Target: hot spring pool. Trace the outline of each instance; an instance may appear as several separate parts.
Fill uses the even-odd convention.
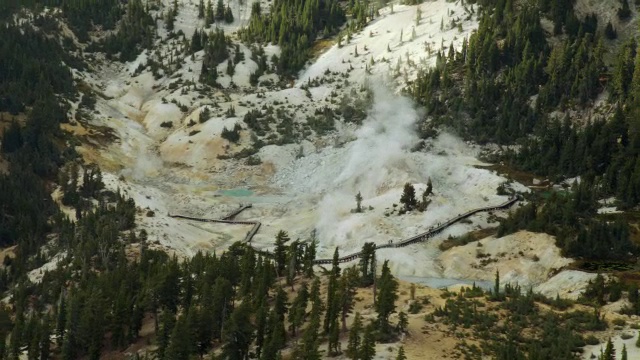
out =
[[[220,190],[219,189],[218,194],[226,196],[239,197],[243,197],[250,196],[254,194],[253,191],[247,189],[243,189],[239,188],[240,189],[234,189]]]

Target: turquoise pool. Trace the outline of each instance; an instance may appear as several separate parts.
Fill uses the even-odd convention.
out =
[[[243,197],[250,196],[254,194],[253,191],[246,189],[230,189],[226,190],[219,190],[218,192],[220,195],[236,197]]]

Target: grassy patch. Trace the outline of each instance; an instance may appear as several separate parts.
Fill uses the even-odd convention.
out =
[[[329,39],[323,39],[315,42],[311,50],[311,55],[312,57],[316,57],[318,56],[328,49],[334,45],[334,41]]]
[[[441,251],[445,251],[454,247],[458,246],[462,246],[482,239],[497,234],[497,228],[489,228],[487,229],[482,229],[471,232],[459,237],[452,237],[445,240],[438,246]]]
[[[512,179],[527,186],[534,186],[533,181],[534,177],[540,179],[541,177],[529,172],[521,171],[504,164],[492,164],[487,166],[477,165],[474,167],[481,169],[496,171],[499,174],[504,174],[508,178]],[[535,186],[541,187],[545,187],[549,185],[548,181],[545,181]]]

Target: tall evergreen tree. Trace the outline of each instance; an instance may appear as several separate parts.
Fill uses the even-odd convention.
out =
[[[224,359],[233,360],[248,360],[249,352],[249,348],[253,340],[253,329],[251,323],[251,309],[248,303],[243,303],[235,308],[226,325],[223,335],[224,344],[222,347],[222,355]]]
[[[49,314],[45,314],[42,320],[42,324],[39,341],[39,360],[48,360],[50,357],[50,347],[51,339],[50,341],[51,333],[51,320]]]
[[[399,351],[398,349],[398,354],[396,358],[396,360],[407,360],[407,358],[405,354],[405,351],[403,346],[400,346]]]
[[[304,276],[307,278],[312,278],[314,275],[314,271],[313,269],[314,263],[313,263],[316,257],[317,240],[315,238],[315,231],[311,237],[310,241],[306,243],[304,254],[303,267]]]
[[[329,334],[331,326],[337,318],[338,314],[338,300],[336,296],[337,292],[338,279],[340,272],[339,261],[339,255],[338,248],[336,247],[333,258],[332,263],[332,268],[329,277],[327,292],[327,306],[325,314],[323,329],[325,334]]]
[[[63,293],[61,293],[59,298],[57,311],[56,330],[56,335],[57,335],[56,339],[59,347],[61,346],[63,341],[66,328],[67,309],[66,308],[66,299]]]
[[[361,194],[359,191],[357,195],[356,193],[355,201],[356,199],[356,212],[358,213],[362,212],[362,209],[361,204],[363,199]]]
[[[602,360],[615,360],[615,349],[612,342],[610,338],[609,339],[606,345],[605,350],[602,356]]]
[[[404,333],[406,330],[408,326],[408,319],[407,314],[401,311],[398,315],[398,320],[397,329],[399,333]]]
[[[365,327],[361,345],[358,352],[357,360],[373,360],[376,354],[375,347],[375,330],[371,324]]]
[[[173,360],[189,360],[191,356],[195,351],[194,346],[193,326],[189,313],[180,316],[176,322],[173,328],[169,344],[167,348],[165,358]]]
[[[205,11],[204,0],[199,0],[198,11],[198,17],[199,19],[203,19],[205,16]]]
[[[223,0],[217,0],[216,8],[215,13],[215,17],[216,21],[221,21],[225,19],[225,8],[223,2]]]
[[[162,311],[160,322],[161,322],[160,331],[156,333],[157,342],[158,346],[157,352],[159,360],[165,358],[166,351],[170,343],[171,337],[175,323],[176,323],[174,314],[169,311]]]
[[[356,290],[359,280],[358,271],[356,267],[350,267],[344,271],[343,275],[340,279],[337,297],[339,302],[339,308],[342,326],[342,333],[347,331],[346,321],[348,314],[352,311],[355,301]]]
[[[375,269],[375,256],[376,246],[374,242],[368,242],[363,245],[361,253],[360,261],[359,265],[361,286],[369,286],[374,283]]]
[[[320,339],[319,332],[321,325],[321,313],[323,309],[323,304],[320,295],[320,280],[316,277],[313,282],[310,293],[310,297],[312,305],[309,322],[303,333],[301,341],[294,351],[294,358],[304,360],[321,360],[321,352],[319,351]]]
[[[211,0],[207,0],[207,3],[205,11],[205,18],[204,16],[205,22],[205,26],[206,28],[210,27],[211,24],[213,24],[215,16],[214,15],[214,11],[211,2]]]
[[[234,19],[233,13],[231,8],[228,3],[227,5],[224,13],[224,19],[227,24],[229,24],[233,23]]]
[[[210,307],[213,314],[212,325],[214,338],[221,338],[223,327],[233,309],[233,300],[234,296],[233,285],[224,277],[221,276],[216,279],[214,284],[211,302],[205,305]]]
[[[297,294],[291,306],[289,320],[289,330],[292,336],[296,336],[298,329],[303,325],[305,318],[306,314],[306,310],[309,298],[309,294],[308,287],[306,283],[302,283],[298,290]]]
[[[255,338],[256,346],[256,354],[259,359],[262,353],[263,348],[265,343],[265,336],[267,332],[267,318],[268,308],[267,304],[266,297],[263,297],[257,308],[256,317],[256,334]]]
[[[278,276],[283,276],[285,268],[287,264],[286,259],[287,261],[287,251],[286,244],[290,239],[288,235],[285,231],[281,230],[276,235],[275,243],[274,258],[276,264],[276,268]]]
[[[389,325],[389,317],[395,310],[395,301],[397,300],[398,296],[397,292],[398,284],[391,273],[388,264],[388,260],[385,260],[382,269],[381,275],[378,282],[378,286],[379,290],[375,306],[378,316],[379,336],[384,339],[391,337],[391,329]]]
[[[415,195],[415,190],[412,184],[408,183],[405,183],[403,193],[400,199],[400,203],[404,204],[404,209],[407,211],[413,210],[417,204],[417,201]]]
[[[359,312],[356,312],[353,323],[349,332],[348,345],[347,344],[346,355],[351,359],[357,359],[360,349],[361,342],[362,320]]]

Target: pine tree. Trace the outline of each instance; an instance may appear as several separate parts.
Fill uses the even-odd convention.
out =
[[[369,325],[365,327],[361,345],[358,352],[357,360],[373,360],[376,354],[375,347],[375,331],[372,325]]]
[[[396,360],[407,360],[407,358],[405,354],[405,351],[403,346],[400,346],[399,351],[398,349],[398,354],[396,358]]]
[[[610,21],[609,21],[606,26],[605,29],[605,36],[608,38],[606,39],[612,40],[617,38],[617,32],[616,30]]]
[[[496,270],[496,273],[494,287],[492,295],[492,299],[500,301],[503,298],[500,292],[500,279],[499,270]]]
[[[278,319],[278,315],[276,313],[273,309],[268,316],[266,338],[265,336],[264,344],[260,359],[263,360],[269,360],[276,359],[278,355],[283,342],[284,342],[283,335],[280,331],[280,323]]]
[[[44,319],[43,317],[39,341],[39,360],[48,360],[50,356],[50,347],[51,325],[51,320],[49,314],[45,314]]]
[[[303,324],[305,319],[306,313],[306,309],[309,298],[309,294],[308,287],[306,283],[302,283],[293,302],[291,306],[289,320],[289,330],[292,336],[296,336],[298,330]]]
[[[78,347],[78,334],[79,324],[81,316],[80,311],[80,295],[75,292],[69,294],[69,305],[67,313],[66,322],[65,326],[66,330],[63,341],[62,348],[62,360],[70,360],[76,358],[76,354]]]
[[[21,129],[19,124],[14,120],[8,128],[3,133],[1,145],[2,145],[1,150],[5,153],[12,153],[21,148],[24,142]]]
[[[357,206],[356,208],[356,212],[358,213],[362,212],[361,204],[363,199],[361,194],[359,191],[355,198]]]
[[[231,76],[232,78],[235,72],[235,66],[232,60],[230,59],[228,59],[226,71],[227,75]]]
[[[213,329],[213,338],[220,338],[222,333],[223,327],[227,319],[233,308],[234,289],[232,284],[224,277],[220,276],[215,280],[212,292],[212,297],[211,302],[206,305],[210,306],[213,316],[211,325]]]
[[[168,32],[172,32],[174,29],[175,15],[174,17],[173,12],[172,10],[168,10],[165,17],[166,29]]]
[[[628,88],[631,82],[633,74],[634,59],[636,48],[634,41],[627,41],[619,52],[612,71],[612,77],[610,83],[611,93],[612,99],[624,100],[627,94]]]
[[[415,195],[415,190],[412,184],[408,183],[407,182],[404,186],[403,193],[401,197],[400,202],[404,205],[404,209],[407,211],[414,209],[417,204],[417,201]]]
[[[39,348],[40,341],[41,323],[34,317],[36,316],[31,316],[24,335],[27,345],[27,355],[28,359],[38,359],[40,352],[40,346]]]
[[[169,344],[166,351],[166,358],[174,360],[189,360],[192,353],[194,353],[193,328],[189,313],[180,316],[174,326],[171,336]]]
[[[254,278],[256,274],[256,262],[255,251],[251,246],[247,246],[241,260],[241,272],[240,289],[239,293],[241,296],[249,298],[252,291],[252,287],[256,282]],[[202,117],[207,118],[210,116],[207,114]],[[205,109],[208,113],[208,108],[205,107]]]
[[[211,2],[211,0],[208,0],[205,12],[205,27],[209,28],[208,27],[214,22],[214,13],[213,8]]]
[[[215,14],[215,19],[216,21],[220,21],[225,19],[225,8],[223,2],[223,0],[218,0],[217,2]]]
[[[399,333],[404,333],[406,330],[408,326],[408,319],[407,314],[401,311],[398,315],[398,319],[397,330]]]
[[[633,74],[631,80],[628,91],[628,104],[629,112],[628,116],[631,120],[629,125],[631,136],[636,139],[640,138],[640,121],[638,116],[640,116],[640,45],[636,51]]]
[[[200,307],[192,307],[189,313],[193,315],[192,323],[195,348],[199,356],[203,356],[211,349],[213,334],[213,330],[211,326],[214,317],[212,309],[210,306],[201,305]]]
[[[316,277],[313,282],[310,293],[310,298],[312,303],[312,307],[309,322],[303,333],[301,341],[299,345],[294,352],[294,358],[304,360],[320,360],[321,356],[319,349],[320,340],[318,332],[321,326],[321,318],[320,318],[323,306],[320,296],[320,280]]]
[[[631,12],[630,7],[628,3],[628,0],[621,0],[622,3],[622,7],[618,10],[617,14],[619,19],[624,21],[628,19],[631,15]]]
[[[193,35],[191,39],[190,48],[191,53],[194,53],[199,51],[203,49],[202,38],[202,33],[196,28]]]
[[[58,303],[56,329],[57,340],[58,346],[61,346],[64,338],[66,322],[67,315],[66,302],[65,296],[61,293]]]
[[[353,323],[350,330],[349,335],[348,343],[346,351],[347,356],[352,359],[357,359],[361,342],[362,320],[359,312],[356,312]]]
[[[14,326],[10,334],[8,354],[7,353],[9,359],[19,359],[21,352],[21,345],[22,339],[21,334],[21,330],[23,330],[24,324],[24,316],[19,316],[21,317],[17,318]],[[66,336],[63,344],[62,358],[65,360],[69,360],[73,359],[73,354],[69,344]]]
[[[224,330],[223,336],[222,357],[228,360],[245,360],[248,358],[249,348],[253,340],[253,329],[251,323],[251,310],[249,304],[244,302],[234,310],[227,323]]]
[[[198,9],[198,18],[200,19],[204,18],[205,14],[204,0],[200,0],[199,2]]]
[[[329,276],[329,280],[327,290],[327,305],[325,314],[323,330],[325,334],[330,334],[330,328],[337,319],[338,313],[338,305],[337,292],[338,278],[340,274],[340,269],[338,261],[339,255],[338,248],[336,247],[333,258],[332,263],[332,268]]]
[[[375,256],[376,246],[374,242],[368,242],[363,245],[361,252],[361,255],[359,264],[360,276],[360,285],[364,287],[370,286],[374,283],[375,269]]]
[[[303,273],[306,278],[312,278],[314,275],[313,265],[314,265],[313,261],[315,260],[316,254],[317,241],[315,238],[315,231],[311,234],[311,239],[305,247],[304,257],[303,264]]]
[[[627,351],[626,344],[623,344],[623,347],[621,355],[621,360],[628,360],[628,356]]]
[[[234,19],[233,12],[232,14],[232,10],[229,5],[228,3],[225,9],[224,18],[224,19],[227,24],[229,24],[233,23]]]
[[[338,295],[339,303],[339,307],[342,326],[342,333],[347,331],[346,321],[348,314],[352,311],[355,300],[356,290],[359,280],[359,275],[356,267],[349,267],[340,279]]]
[[[174,325],[175,325],[175,316],[169,311],[165,311],[162,312],[160,321],[161,323],[160,331],[156,333],[156,341],[158,345],[157,353],[159,359],[164,359],[166,351],[170,343],[170,340]]]
[[[301,243],[297,240],[290,244],[287,255],[287,284],[291,286],[293,291],[293,282],[296,276],[302,269],[302,265],[304,261],[304,254]]]
[[[268,307],[266,297],[262,297],[262,299],[257,308],[256,319],[256,354],[258,358],[260,358],[265,342],[265,335],[267,331],[267,319]]]
[[[329,326],[328,341],[328,354],[331,356],[335,356],[340,354],[341,352],[339,339],[340,333],[340,328],[338,324],[338,318],[334,317],[331,321]]]
[[[398,283],[391,274],[388,264],[388,260],[385,260],[382,269],[381,275],[378,282],[378,286],[379,290],[376,301],[375,308],[378,313],[378,322],[381,338],[388,338],[391,334],[389,324],[389,317],[395,310],[395,302],[398,297],[397,293]]]
[[[283,348],[286,342],[286,334],[284,320],[285,322],[285,315],[288,311],[287,295],[283,289],[279,287],[276,293],[276,297],[274,303],[274,308],[273,310],[276,317],[275,320],[273,331],[274,336],[272,336],[272,340],[276,346],[277,349],[279,350]]]
[[[274,255],[274,260],[275,258],[277,272],[279,276],[283,276],[286,265],[286,258],[287,260],[286,251],[286,247],[285,245],[290,239],[288,235],[285,231],[281,230],[276,235]]]
[[[605,350],[603,355],[603,359],[601,360],[615,360],[615,350],[612,343],[611,339],[609,338],[608,342],[607,342]]]

